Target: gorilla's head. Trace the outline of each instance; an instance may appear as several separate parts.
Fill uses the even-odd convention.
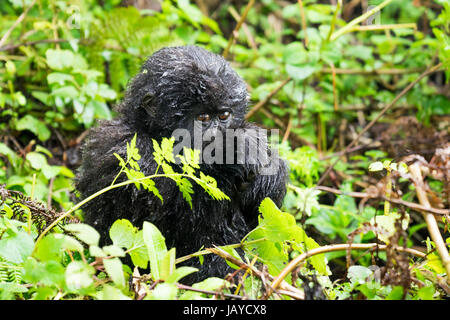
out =
[[[245,83],[222,57],[196,46],[167,47],[156,52],[145,62],[137,76],[132,80],[126,93],[124,101],[119,110],[134,122],[133,127],[154,136],[170,136],[175,129],[183,128],[192,132],[195,121],[202,124],[203,130],[212,129],[224,130],[238,128],[243,125],[248,101],[248,95]]]

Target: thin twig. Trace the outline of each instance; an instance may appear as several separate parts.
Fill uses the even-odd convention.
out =
[[[288,83],[293,79],[290,77],[289,77],[285,80],[277,87],[271,92],[267,95],[265,99],[259,102],[255,105],[252,108],[247,114],[244,118],[248,119],[254,114],[262,107],[267,103],[268,103],[273,96],[277,93]]]
[[[241,268],[245,270],[250,270],[252,274],[256,276],[261,279],[264,279],[265,275],[260,271],[254,267],[246,264],[232,256],[226,252],[217,248],[210,248],[209,250],[214,253],[236,265]],[[284,294],[291,297],[295,299],[304,300],[304,293],[300,290],[290,285],[282,279],[278,285],[280,289],[285,290],[283,293]],[[266,275],[271,281],[275,278],[269,274]],[[277,288],[273,288],[273,292]],[[272,287],[268,284],[269,288]]]
[[[67,42],[70,40],[64,39],[41,39],[43,40],[39,40],[27,42],[11,45],[7,45],[3,47],[0,47],[0,51],[6,51],[13,50],[22,46],[30,46],[43,43],[58,43]]]
[[[393,1],[394,0],[385,0],[380,4],[372,9],[368,11],[364,14],[354,19],[347,24],[342,28],[335,32],[331,35],[330,40],[333,41],[343,34],[349,32],[354,27],[374,14],[378,12],[383,8]]]
[[[428,207],[414,203],[402,200],[402,199],[387,198],[386,196],[376,194],[372,194],[360,192],[346,192],[336,189],[324,186],[318,186],[316,189],[340,195],[346,195],[357,198],[366,198],[379,199],[386,200],[394,204],[401,205],[419,211],[424,211],[429,212],[433,214],[442,215],[450,214],[450,209],[443,209]]]
[[[0,48],[4,45],[12,32],[24,19],[28,13],[31,8],[35,5],[36,1],[37,0],[33,0],[29,7],[27,7],[24,11],[18,18],[14,23],[7,31],[3,36],[1,40],[0,41]]]
[[[231,35],[226,48],[223,53],[223,57],[226,59],[228,55],[229,51],[234,40],[236,34],[238,34],[238,32],[246,18],[249,11],[252,7],[255,1],[256,0],[250,0],[245,9],[239,21],[231,34]]]
[[[334,71],[337,74],[360,75],[397,75],[415,73],[423,72],[427,68],[420,67],[415,68],[401,69],[396,68],[388,69],[369,70],[353,69],[347,69],[335,68]],[[324,68],[319,71],[321,73],[333,73],[333,68]]]
[[[327,253],[327,252],[340,251],[351,249],[352,250],[364,250],[371,249],[386,250],[387,246],[375,243],[370,243],[366,244],[339,244],[324,246],[317,248],[313,249],[303,253],[291,261],[280,273],[274,280],[272,284],[271,288],[277,289],[286,276],[295,269],[297,265],[298,265],[307,259],[315,255]],[[398,247],[394,249],[402,252],[406,252],[421,258],[425,258],[426,254],[414,249],[408,248]]]
[[[222,296],[230,298],[242,300],[244,297],[239,295],[226,293],[213,291],[195,288],[183,284],[177,283],[176,284],[176,285],[179,289],[197,292],[201,293],[206,294],[217,296]]]
[[[299,8],[300,6],[301,22],[302,28],[304,35],[304,46],[307,47],[309,43],[307,33],[307,25],[305,12],[302,0],[298,0]]]
[[[428,229],[431,238],[435,244],[438,252],[443,264],[446,269],[447,273],[447,283],[450,283],[450,256],[445,243],[440,232],[435,216],[429,213],[423,213],[424,218],[426,222]],[[412,176],[416,191],[417,196],[421,204],[428,208],[432,208],[430,204],[425,191],[423,187],[423,180],[420,169],[419,165],[415,163],[409,166],[409,170]]]
[[[359,31],[365,31],[384,30],[390,30],[395,29],[410,28],[417,29],[417,25],[414,23],[406,23],[404,24],[394,24],[376,25],[356,26],[350,29],[348,32]]]
[[[257,53],[258,49],[257,48],[256,43],[250,31],[245,23],[243,23],[242,26],[243,29],[248,41],[248,43],[254,52]],[[238,22],[241,20],[241,16],[239,14],[234,8],[235,7],[231,6],[228,9],[228,10],[235,20]]]

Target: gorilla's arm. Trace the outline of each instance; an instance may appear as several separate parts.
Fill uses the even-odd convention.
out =
[[[257,130],[249,130],[245,132],[247,140],[252,141],[257,141],[260,153],[254,154],[249,154],[247,149],[245,168],[246,174],[242,180],[237,186],[237,192],[247,224],[252,228],[256,227],[260,203],[267,197],[271,198],[279,208],[282,204],[283,199],[286,193],[286,183],[288,179],[288,167],[286,162],[278,156],[277,151],[268,147],[266,139],[261,139],[261,134],[256,137],[249,135],[254,135]],[[247,123],[244,128],[261,130],[254,125]]]

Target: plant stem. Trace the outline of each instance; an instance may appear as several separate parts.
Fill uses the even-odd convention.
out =
[[[353,27],[354,27],[361,22],[365,20],[369,17],[378,12],[383,8],[393,1],[394,0],[385,0],[380,4],[367,12],[351,21],[346,25],[331,35],[330,40],[333,41],[343,34],[351,31]]]
[[[39,236],[36,241],[35,246],[35,251],[38,244],[42,239],[45,235],[47,233],[62,220],[81,207],[96,197],[104,193],[117,188],[148,179],[163,177],[172,177],[179,176],[187,177],[193,179],[197,183],[204,186],[204,182],[200,179],[194,176],[186,174],[181,174],[175,173],[173,174],[156,174],[148,176],[141,178],[129,180],[119,183],[120,184],[111,185],[102,189],[81,201],[69,210],[60,216],[56,219],[49,225],[47,227]]]
[[[301,263],[307,259],[315,255],[322,254],[329,252],[338,251],[349,250],[364,250],[371,249],[386,250],[387,246],[374,243],[370,243],[366,244],[338,244],[325,246],[313,249],[303,253],[291,261],[280,273],[273,281],[271,287],[275,290],[289,273],[297,267]],[[421,258],[425,258],[426,254],[423,253],[414,249],[408,248],[399,247],[395,250],[406,252],[412,254]]]
[[[239,21],[231,34],[231,35],[226,48],[223,53],[223,57],[226,59],[228,55],[229,51],[234,40],[235,36],[241,27],[246,18],[249,11],[254,4],[255,2],[255,0],[250,0],[245,9]]]
[[[423,212],[423,216],[427,224],[428,230],[432,240],[435,244],[443,265],[447,272],[447,283],[450,284],[450,256],[445,243],[440,232],[435,216],[432,214]],[[420,169],[419,164],[415,163],[409,166],[409,170],[412,176],[416,191],[417,196],[421,204],[427,207],[431,208],[428,198],[425,191],[423,187],[423,180]]]

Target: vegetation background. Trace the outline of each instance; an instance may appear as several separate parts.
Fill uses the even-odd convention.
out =
[[[450,189],[450,2],[446,0],[300,0],[296,1],[186,0],[2,0],[0,8],[0,299],[409,299],[447,299],[450,295],[449,219]],[[281,209],[267,199],[260,205],[260,224],[241,243],[219,248],[208,248],[186,257],[176,257],[176,248],[167,248],[157,228],[149,223],[138,229],[125,220],[117,221],[110,231],[113,245],[99,248],[97,231],[82,223],[82,209],[71,183],[80,160],[79,147],[86,133],[96,120],[114,118],[113,106],[122,98],[127,83],[147,57],[161,47],[193,43],[225,56],[248,84],[251,99],[249,120],[281,131],[279,150],[291,167],[288,193]],[[235,267],[237,278],[211,278],[188,287],[179,281],[195,269],[175,266],[185,259],[202,259],[203,254],[218,254]],[[217,201],[226,201],[211,179],[197,172],[194,152],[184,165],[185,180],[172,176],[188,198],[187,180],[201,184]],[[133,141],[128,142],[129,157],[117,163],[133,183],[157,194],[150,177],[144,178],[135,164],[140,155]],[[167,139],[157,148],[166,176],[170,179],[171,144]],[[122,264],[120,257],[130,255],[137,270]],[[234,253],[237,247],[245,248],[245,260]]]

